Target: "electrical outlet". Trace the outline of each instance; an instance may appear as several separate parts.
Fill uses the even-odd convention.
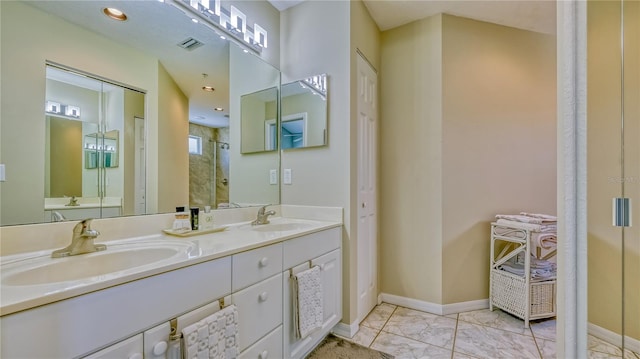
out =
[[[278,177],[277,170],[275,169],[271,169],[269,172],[269,180],[271,185],[277,185],[278,183]]]
[[[292,170],[290,169],[284,169],[283,179],[283,183],[286,184],[292,184]]]

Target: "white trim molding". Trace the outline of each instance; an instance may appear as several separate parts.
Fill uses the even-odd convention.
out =
[[[592,323],[588,323],[588,334],[590,334],[609,343],[618,347],[622,347],[622,336],[619,334],[599,326]],[[625,337],[625,348],[640,354],[640,340],[626,336]]]
[[[486,299],[447,304],[438,304],[405,297],[385,293],[381,293],[379,297],[381,301],[387,303],[408,308],[410,309],[422,311],[438,315],[446,315],[469,311],[489,308],[489,300]]]
[[[353,338],[355,335],[359,330],[359,324],[358,322],[354,322],[350,324],[347,324],[340,322],[335,325],[331,331],[333,334],[346,338]]]
[[[558,358],[587,358],[587,293],[586,176],[586,44],[587,37],[586,14],[587,1],[572,1],[557,1],[557,162],[557,194],[558,236],[558,249],[557,334],[556,353]]]

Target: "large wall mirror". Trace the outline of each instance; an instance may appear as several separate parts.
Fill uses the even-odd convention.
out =
[[[129,18],[121,23],[106,17],[102,10],[114,3],[102,1],[1,1],[1,73],[2,77],[0,163],[5,164],[6,180],[0,183],[1,199],[0,225],[40,223],[52,220],[50,211],[58,210],[72,218],[97,217],[173,212],[177,205],[222,208],[279,202],[279,186],[269,184],[269,172],[280,167],[278,151],[248,156],[241,154],[240,96],[273,87],[279,90],[280,74],[277,69],[225,39],[210,28],[193,22],[183,11],[169,2],[149,1],[117,1],[117,5]],[[70,215],[94,199],[99,203],[97,211]],[[98,81],[102,89],[91,89],[86,80]],[[199,153],[191,152],[191,142],[199,143]],[[78,75],[77,84],[64,75]],[[258,137],[264,147],[263,127]]]
[[[299,148],[322,146],[327,145],[327,77],[324,73],[282,85],[280,136],[280,145],[283,150]]]

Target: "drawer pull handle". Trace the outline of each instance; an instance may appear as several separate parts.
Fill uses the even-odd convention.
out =
[[[267,359],[268,357],[268,352],[269,351],[265,350],[259,354],[258,358],[261,359]]]
[[[140,353],[135,353],[131,355],[127,358],[130,359],[143,359],[143,355]]]
[[[168,343],[165,341],[160,341],[153,346],[153,354],[157,356],[159,356],[165,353],[168,347]]]
[[[267,300],[268,298],[268,293],[266,292],[261,293],[258,297],[259,299],[259,301],[263,302]]]
[[[267,257],[263,257],[259,262],[259,266],[262,267],[266,267],[268,264],[268,259]]]

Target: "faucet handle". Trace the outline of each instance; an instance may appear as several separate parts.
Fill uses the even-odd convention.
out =
[[[94,218],[88,218],[79,222],[74,228],[73,232],[82,236],[97,237],[99,234],[99,232],[91,229],[90,225],[93,219]]]

